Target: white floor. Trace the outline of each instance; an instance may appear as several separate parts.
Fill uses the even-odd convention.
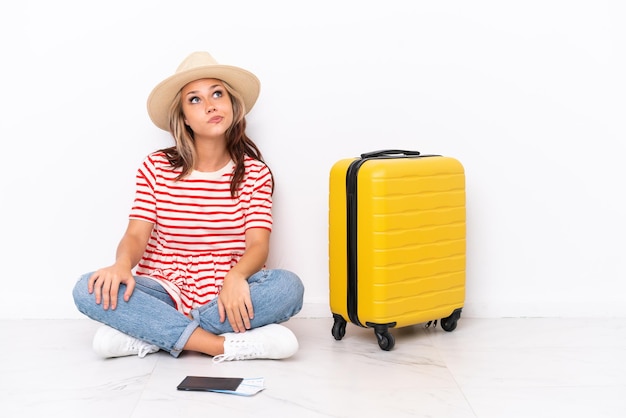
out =
[[[213,364],[210,357],[191,353],[176,359],[163,351],[143,358],[133,357],[104,360],[98,358],[90,351],[91,338],[98,325],[88,320],[58,320],[0,321],[4,343],[0,347],[0,417],[117,417],[225,417],[393,417],[491,418],[568,417],[626,417],[626,319],[474,319],[462,317],[454,332],[445,332],[440,327],[427,329],[422,325],[392,330],[396,343],[392,351],[384,351],[379,348],[372,330],[348,324],[344,339],[336,342],[331,334],[332,318],[311,319],[295,318],[286,323],[299,337],[300,350],[293,358],[279,361],[259,360]],[[176,391],[176,385],[187,375],[265,377],[266,389],[250,398],[225,394]]]

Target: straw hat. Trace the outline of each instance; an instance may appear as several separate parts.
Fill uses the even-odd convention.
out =
[[[165,79],[154,88],[150,94],[147,101],[148,112],[151,119],[156,126],[169,132],[169,108],[176,94],[188,83],[202,78],[215,78],[226,82],[242,95],[244,101],[246,113],[250,111],[257,99],[260,91],[260,82],[256,76],[250,72],[238,67],[219,64],[209,53],[200,51],[190,54],[178,67],[175,74]]]

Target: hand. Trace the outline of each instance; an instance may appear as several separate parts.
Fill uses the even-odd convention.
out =
[[[126,290],[123,295],[124,301],[128,302],[135,288],[135,280],[130,269],[123,268],[114,264],[114,265],[101,269],[92,274],[88,281],[88,289],[89,293],[95,293],[95,299],[97,304],[102,303],[104,310],[113,309],[117,308],[118,294],[120,284],[126,284]]]
[[[224,280],[222,288],[218,297],[218,306],[220,321],[223,323],[227,318],[234,332],[243,332],[251,327],[250,321],[254,316],[253,308],[250,293],[249,284],[245,278],[232,275],[227,275]]]

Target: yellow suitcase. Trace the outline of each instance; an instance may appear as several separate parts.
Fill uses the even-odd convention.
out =
[[[438,155],[420,155],[419,151],[397,150],[382,150],[363,154],[358,158],[348,158],[337,161],[331,168],[329,186],[329,301],[334,320],[332,331],[334,338],[339,341],[344,337],[347,322],[373,329],[381,350],[391,350],[396,342],[388,328],[408,326],[424,322],[435,323],[438,319],[442,328],[447,331],[454,330],[461,315],[465,297],[466,240],[465,177],[463,165],[454,158]]]

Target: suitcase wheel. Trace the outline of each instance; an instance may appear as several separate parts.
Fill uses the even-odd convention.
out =
[[[366,323],[366,327],[373,327],[378,344],[381,349],[387,351],[391,350],[395,344],[395,340],[393,336],[388,330],[390,325],[394,327],[395,323],[389,324],[378,324]],[[332,329],[332,334],[335,340],[341,340],[345,335],[347,322],[341,315],[333,313],[334,322]]]
[[[450,332],[456,329],[458,320],[460,319],[462,309],[460,308],[455,310],[454,310],[452,314],[446,318],[442,318],[440,322],[442,328],[446,331]]]
[[[392,334],[388,331],[388,327],[385,325],[377,325],[374,329],[375,334],[378,342],[379,347],[383,350],[388,351],[392,349],[395,344],[395,340]]]
[[[332,334],[336,341],[337,340],[341,340],[345,335],[345,331],[347,322],[342,316],[337,314],[333,314],[334,322],[332,329]]]

